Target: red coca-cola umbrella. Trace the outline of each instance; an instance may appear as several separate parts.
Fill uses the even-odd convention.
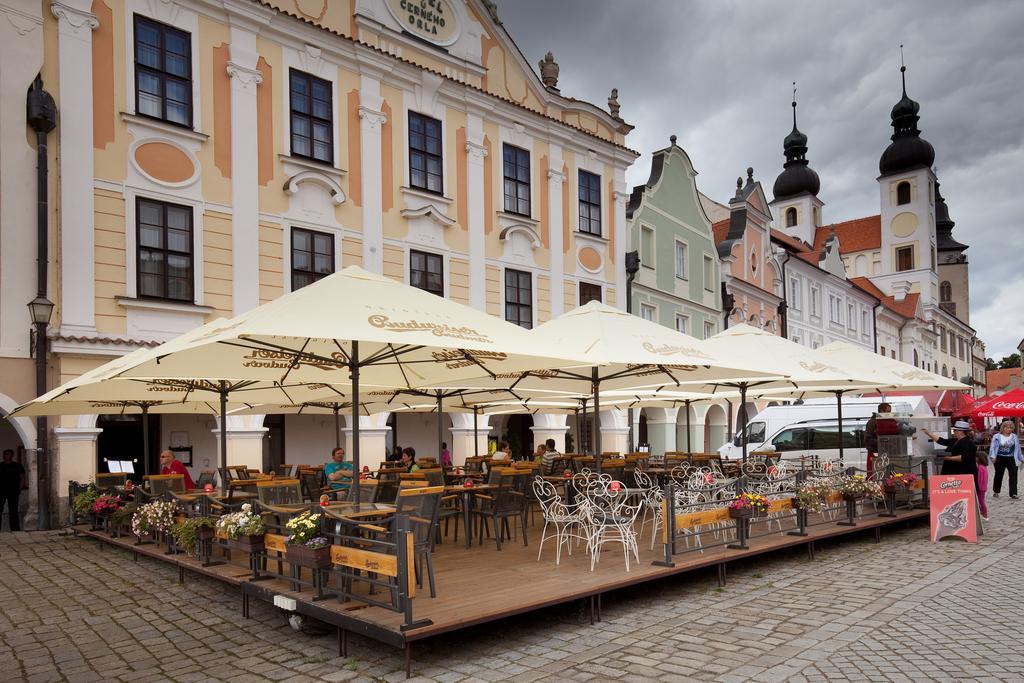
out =
[[[1004,417],[1019,418],[1024,417],[1024,389],[1015,389],[1002,395],[994,397],[973,407],[971,411],[972,415],[978,417]]]

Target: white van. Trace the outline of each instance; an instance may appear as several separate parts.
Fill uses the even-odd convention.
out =
[[[809,399],[799,404],[771,406],[760,412],[749,421],[746,429],[748,452],[773,449],[783,454],[784,459],[798,459],[802,456],[813,454],[829,459],[838,458],[839,452],[838,411],[835,398]],[[864,446],[863,431],[868,418],[874,413],[882,399],[878,397],[856,398],[851,397],[843,399],[843,438],[844,460],[851,466],[864,467],[866,463],[866,450]],[[909,397],[899,396],[888,400],[896,414],[930,416],[931,412],[922,396]],[[742,459],[742,437],[738,434],[734,441],[724,445],[718,450],[723,459]]]

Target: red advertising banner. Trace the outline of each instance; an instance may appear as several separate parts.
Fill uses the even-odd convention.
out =
[[[934,475],[928,478],[930,510],[930,526],[932,534],[932,541],[936,542],[947,536],[957,536],[971,543],[976,543],[980,527],[974,478],[970,475]]]

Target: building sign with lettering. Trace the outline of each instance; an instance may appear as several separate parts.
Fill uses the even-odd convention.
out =
[[[450,0],[384,0],[391,14],[406,32],[440,46],[452,45],[459,38],[459,24],[455,8]]]

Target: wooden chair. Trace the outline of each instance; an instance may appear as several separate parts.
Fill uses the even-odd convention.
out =
[[[214,470],[203,470],[195,483],[197,489],[203,490],[206,484],[215,485],[215,480],[216,474]]]
[[[507,470],[501,475],[493,494],[476,494],[477,507],[471,512],[479,518],[479,543],[482,544],[485,529],[489,529],[487,522],[493,522],[497,550],[501,551],[501,543],[507,535],[511,537],[508,521],[520,517],[525,547],[527,544],[527,525],[528,499],[525,493],[525,488],[530,475],[523,473],[517,474]]]
[[[299,465],[290,465],[281,463],[276,468],[276,474],[279,476],[289,478],[297,478],[300,467]]]
[[[472,456],[466,458],[464,468],[466,472],[479,472],[483,471],[483,463],[489,458],[486,456]]]
[[[167,475],[145,475],[144,480],[148,485],[149,493],[154,497],[158,497],[165,493],[172,491],[181,493],[185,491],[184,474],[169,474]]]
[[[358,501],[353,498],[353,489],[351,488],[347,491],[346,500],[350,502],[365,503],[371,503],[378,502],[379,486],[379,481],[372,479],[360,480],[359,484]]]
[[[399,473],[399,481],[402,482],[413,480],[418,480],[424,482],[428,479],[424,471],[415,471],[413,472],[403,472]]]
[[[260,503],[266,505],[298,504],[303,502],[300,479],[276,479],[257,480],[256,485],[257,498]]]
[[[430,466],[436,467],[438,462],[437,458],[429,457],[417,457],[417,464],[422,468]]]
[[[314,471],[306,470],[302,470],[299,474],[300,487],[303,497],[310,502],[319,502],[320,498],[324,493],[330,494],[343,490],[327,486],[322,486],[320,474]]]
[[[123,486],[127,479],[127,473],[96,473],[95,480],[97,487],[101,489],[117,486]]]

